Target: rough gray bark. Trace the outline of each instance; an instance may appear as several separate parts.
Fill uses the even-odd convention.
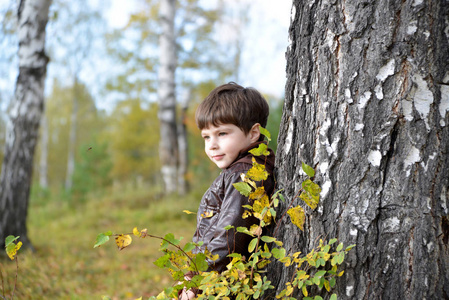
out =
[[[19,61],[19,73],[16,84],[15,94],[9,114],[4,158],[0,180],[0,248],[4,246],[4,238],[9,235],[20,235],[24,245],[31,246],[27,234],[26,221],[34,152],[38,136],[39,124],[43,110],[44,102],[44,84],[48,59],[45,53],[45,30],[48,19],[50,0],[23,0],[18,2],[18,33],[19,47],[18,51]]]
[[[345,275],[337,281],[336,291],[340,299],[449,299],[449,89],[449,2],[437,0],[323,1],[304,1],[294,0],[290,33],[291,44],[287,52],[287,73],[286,96],[277,152],[278,184],[290,199],[299,190],[302,179],[299,170],[302,162],[312,165],[317,173],[315,178],[322,188],[320,206],[314,211],[308,211],[304,233],[292,225],[282,224],[280,233],[287,249],[310,251],[320,236],[328,239],[336,237],[346,245],[358,244],[346,257]],[[269,272],[278,288],[283,289],[288,273],[277,269]]]
[[[174,21],[175,15],[175,0],[162,0],[160,6],[160,19],[162,31],[160,37],[160,46],[158,81],[159,112],[158,116],[160,121],[160,146],[159,150],[161,162],[161,169],[165,191],[171,193],[176,191],[178,179],[178,153],[177,136],[176,113],[175,82],[176,58],[176,51]]]

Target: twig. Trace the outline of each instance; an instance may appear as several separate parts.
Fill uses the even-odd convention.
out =
[[[15,279],[14,286],[11,298],[11,300],[13,300],[17,284],[18,274],[19,269],[18,260],[18,256],[15,257],[16,265],[16,270]]]

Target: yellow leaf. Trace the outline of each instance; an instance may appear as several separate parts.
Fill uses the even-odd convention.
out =
[[[261,226],[257,225],[252,225],[250,229],[250,232],[255,235],[258,236],[260,236],[262,234],[262,230]]]
[[[127,247],[132,243],[132,239],[130,235],[125,235],[121,234],[115,238],[117,246],[118,246],[119,250],[121,250]]]
[[[7,246],[6,249],[7,254],[11,260],[14,260],[16,255],[18,251],[21,247],[22,246],[22,242],[18,242],[17,244],[12,243]]]
[[[184,213],[189,214],[196,214],[196,212],[192,212],[188,210],[183,210]]]
[[[266,180],[268,177],[268,173],[265,169],[265,166],[257,163],[254,157],[252,158],[253,164],[252,169],[248,170],[247,175],[250,179],[257,181]]]
[[[212,211],[205,211],[202,215],[201,213],[201,217],[205,218],[209,218],[213,216],[214,214],[214,212]]]
[[[303,208],[299,206],[291,208],[287,211],[287,212],[291,219],[292,223],[296,225],[298,227],[303,231],[303,227],[305,220],[305,214]]]
[[[306,286],[303,286],[302,289],[303,294],[306,298],[308,296],[308,292]]]
[[[136,228],[138,227],[134,227],[133,232],[134,235],[138,237],[142,236],[141,235],[140,231]]]
[[[265,191],[263,186],[261,187],[259,187],[253,192],[249,195],[249,199],[252,199],[257,200],[264,196],[265,195],[266,195]]]

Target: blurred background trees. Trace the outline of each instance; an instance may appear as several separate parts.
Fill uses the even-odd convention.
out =
[[[45,85],[45,102],[40,119],[39,137],[33,161],[32,182],[32,200],[42,204],[51,201],[82,203],[91,196],[129,190],[150,189],[158,198],[168,192],[186,193],[189,187],[200,189],[210,184],[211,174],[220,172],[204,156],[203,143],[194,121],[194,111],[199,102],[216,86],[232,80],[249,87],[242,79],[247,71],[243,62],[245,48],[250,46],[252,37],[247,29],[251,21],[250,10],[258,7],[249,1],[227,1],[219,0],[206,4],[198,0],[171,1],[174,5],[172,31],[169,35],[172,40],[166,49],[161,48],[163,31],[160,1],[146,0],[129,2],[129,11],[123,12],[125,21],[120,24],[108,14],[104,2],[53,0],[48,13],[47,40],[46,51],[50,60]],[[1,40],[0,61],[2,78],[0,84],[0,165],[3,161],[8,107],[13,97],[10,85],[16,78],[18,71],[17,7],[14,0],[1,5]],[[282,95],[271,96],[269,87],[252,85],[266,95],[272,109],[268,128],[275,137],[271,145],[274,149],[281,115]],[[173,159],[175,169],[174,187],[169,187],[163,177],[164,156]],[[170,90],[161,94],[164,86],[160,76],[167,48],[175,51],[165,60],[168,64],[163,73],[171,72]],[[167,107],[171,114],[170,127],[173,131],[171,140],[161,131]]]

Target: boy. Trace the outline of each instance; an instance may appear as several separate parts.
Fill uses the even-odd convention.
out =
[[[197,215],[197,227],[193,238],[194,242],[204,241],[202,248],[195,251],[197,252],[204,251],[206,247],[214,255],[218,254],[219,258],[215,261],[209,261],[209,270],[224,271],[231,260],[226,256],[234,251],[248,257],[248,247],[251,237],[245,234],[237,233],[233,230],[226,231],[224,227],[231,225],[236,228],[241,226],[249,228],[252,224],[259,224],[259,220],[253,217],[243,219],[242,216],[245,209],[241,206],[250,204],[247,197],[243,196],[234,188],[233,183],[242,181],[240,175],[247,172],[252,166],[252,155],[248,151],[263,143],[264,136],[260,134],[259,126],[265,127],[269,113],[269,107],[266,101],[258,91],[252,88],[245,88],[233,82],[215,88],[204,100],[199,106],[196,112],[196,123],[200,130],[205,143],[205,151],[207,155],[222,171],[205,193],[201,201]],[[263,183],[266,192],[270,196],[274,189],[274,179],[272,175],[274,166],[274,154],[271,149],[269,156],[254,157],[259,164],[264,164],[270,176]],[[182,293],[180,299],[191,299],[195,296],[194,291],[189,290]]]

